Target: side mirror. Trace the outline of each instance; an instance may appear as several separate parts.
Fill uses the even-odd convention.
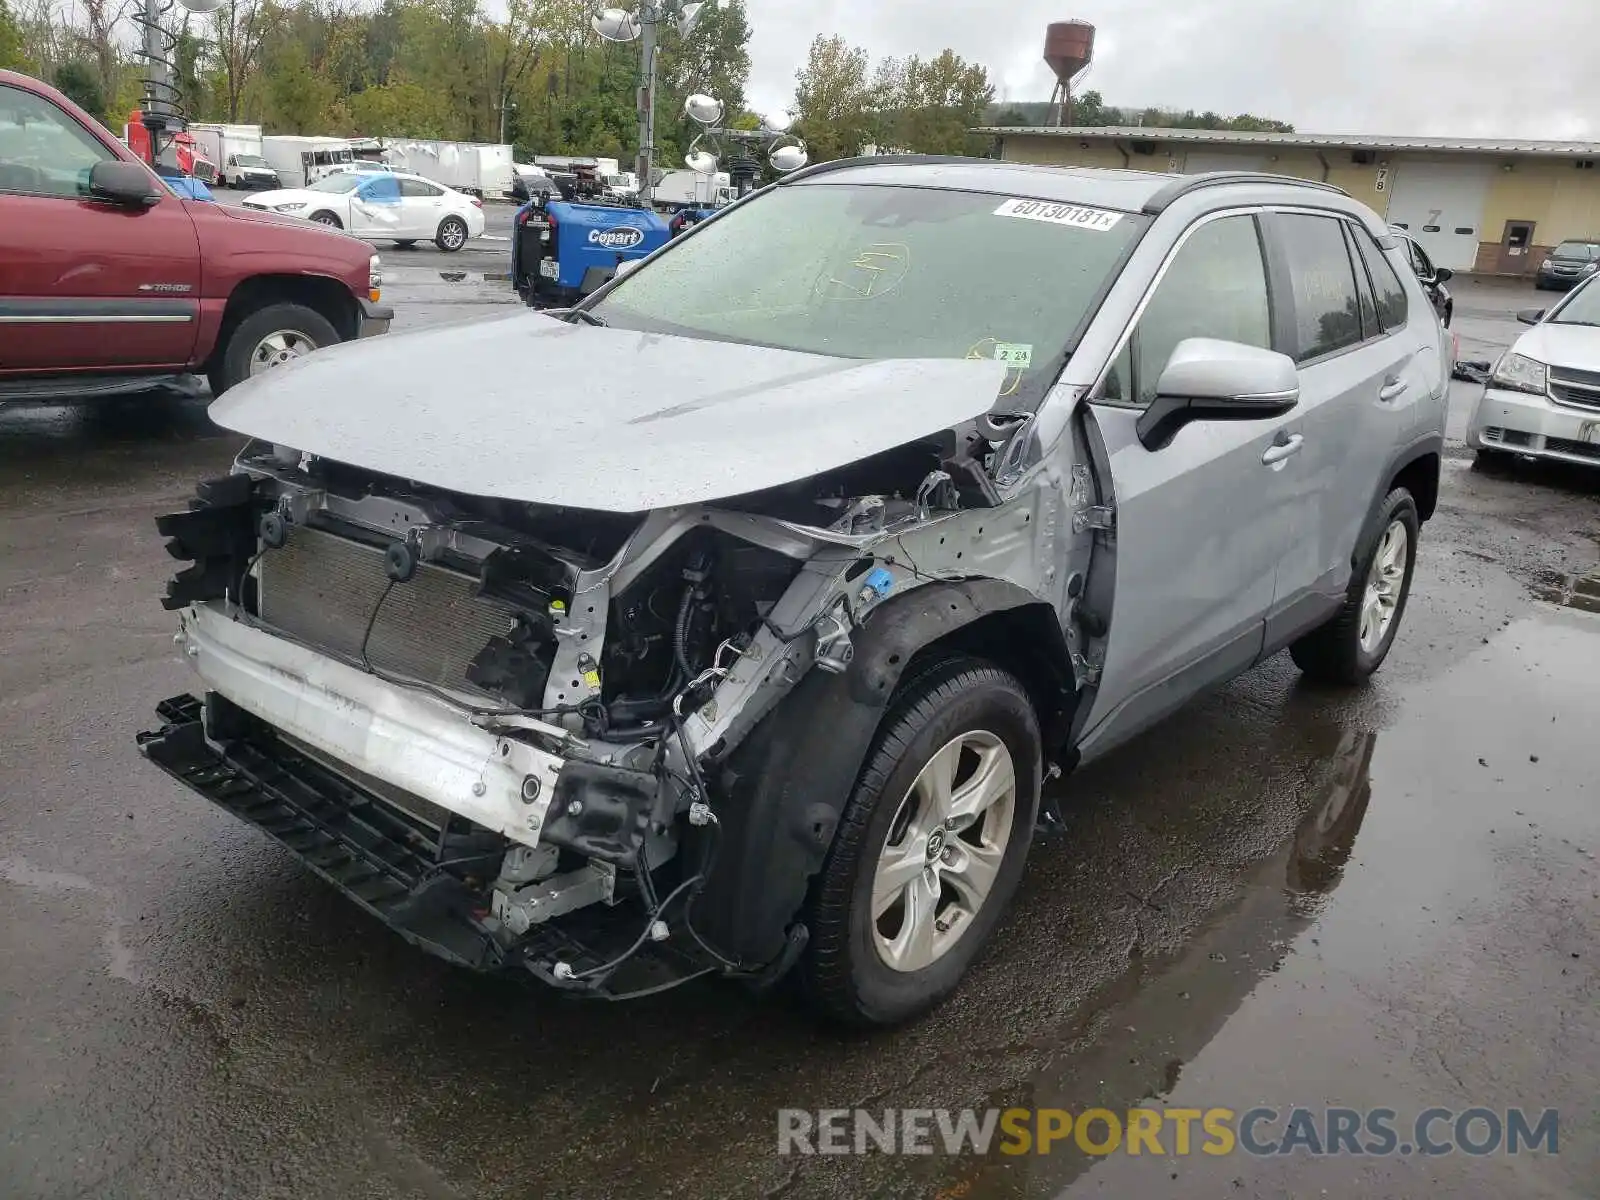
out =
[[[1178,343],[1159,378],[1156,396],[1135,425],[1142,444],[1151,451],[1163,449],[1183,426],[1196,420],[1254,420],[1272,418],[1293,410],[1299,399],[1299,381],[1294,362],[1285,354],[1233,342],[1204,338],[1190,338]]]
[[[1516,319],[1521,323],[1528,325],[1536,325],[1543,319],[1546,309],[1525,309],[1517,312]]]
[[[1452,269],[1445,267],[1439,267],[1435,269],[1434,280],[1435,284],[1442,284],[1447,282],[1454,277],[1454,273]]]
[[[140,164],[113,159],[96,163],[91,169],[89,181],[89,194],[91,198],[120,206],[143,208],[151,206],[159,201],[162,193],[146,168]]]

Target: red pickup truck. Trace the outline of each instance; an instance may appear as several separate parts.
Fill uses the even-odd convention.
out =
[[[0,400],[73,399],[139,390],[159,381],[192,374],[206,375],[214,393],[322,346],[387,331],[393,311],[380,304],[379,260],[364,243],[332,230],[278,216],[178,197],[126,147],[60,92],[30,77],[0,70]]]

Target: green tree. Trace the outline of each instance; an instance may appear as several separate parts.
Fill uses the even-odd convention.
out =
[[[1027,115],[1018,107],[1012,105],[1003,109],[988,121],[991,125],[1003,127],[1025,127],[1031,125]]]
[[[799,115],[799,130],[805,135],[812,161],[819,162],[857,154],[872,130],[873,89],[868,79],[868,58],[865,50],[849,46],[842,37],[818,35],[811,45],[806,63],[797,74],[795,107]]]
[[[310,134],[326,132],[324,124],[328,109],[336,98],[332,85],[313,70],[304,42],[298,39],[286,39],[274,46],[265,63],[263,97],[263,117],[275,133]]]
[[[260,66],[262,44],[265,31],[259,0],[225,0],[212,15],[212,31],[220,86],[215,88],[228,122],[237,122],[240,118],[246,88]]]
[[[20,23],[13,13],[6,0],[0,0],[0,69],[30,71],[35,68],[25,52],[23,31]]]
[[[96,66],[82,60],[69,60],[58,67],[54,74],[53,83],[65,95],[98,120],[105,122],[106,118],[105,96]]]

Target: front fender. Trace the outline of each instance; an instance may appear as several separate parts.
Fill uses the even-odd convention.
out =
[[[1000,580],[979,579],[926,584],[885,601],[853,634],[855,653],[849,669],[838,675],[812,669],[732,753],[717,776],[720,847],[695,917],[702,935],[748,965],[770,963],[782,953],[788,931],[802,911],[811,879],[822,867],[840,819],[904,672],[920,653],[994,615],[1041,603],[1022,587]]]

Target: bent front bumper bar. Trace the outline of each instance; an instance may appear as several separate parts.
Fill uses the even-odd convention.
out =
[[[427,693],[396,685],[317,652],[231,618],[216,602],[195,603],[182,611],[179,644],[206,686],[274,728],[336,762],[528,846],[536,846],[564,760],[516,738],[499,736],[472,723],[470,711]]]

